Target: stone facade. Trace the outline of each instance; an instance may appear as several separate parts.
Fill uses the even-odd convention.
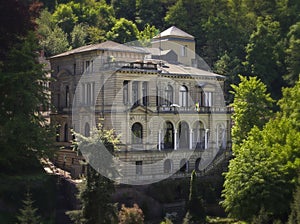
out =
[[[176,45],[171,45],[175,34],[166,32],[162,37],[156,37],[153,42],[153,49],[128,46],[110,41],[100,44],[85,46],[50,58],[51,67],[53,71],[52,76],[56,81],[52,83],[52,102],[56,108],[51,114],[51,122],[57,125],[56,144],[70,150],[70,142],[74,137],[71,132],[72,129],[87,136],[97,125],[99,118],[103,119],[103,128],[114,129],[115,133],[120,136],[119,150],[117,154],[118,159],[131,165],[127,166],[122,171],[125,176],[134,176],[140,178],[152,178],[176,172],[187,172],[193,169],[201,170],[221,151],[227,149],[230,141],[230,111],[224,102],[223,93],[224,77],[196,67],[195,61],[196,55],[191,55],[190,51],[194,49],[194,39],[181,32],[176,28]],[[70,170],[79,165],[76,152],[67,154],[75,158],[66,158],[66,150],[57,156],[58,165],[64,164],[65,168]],[[150,53],[157,51],[156,46],[159,38],[163,38],[164,47],[169,47],[172,52],[172,60],[168,61],[168,57],[161,60]],[[189,54],[178,55],[178,59],[186,57],[187,64],[183,64],[183,60],[174,62],[174,53],[179,54],[178,42],[189,48]],[[77,168],[76,174],[80,173],[81,169]]]

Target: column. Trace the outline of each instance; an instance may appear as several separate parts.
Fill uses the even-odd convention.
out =
[[[158,135],[158,145],[159,143],[158,148],[160,152],[161,150],[161,130],[159,130]]]
[[[189,149],[191,150],[192,149],[193,137],[193,129],[190,129],[189,143]]]
[[[209,148],[208,147],[208,135],[209,129],[206,129],[205,132],[205,149]]]
[[[174,150],[177,150],[177,129],[174,129]]]

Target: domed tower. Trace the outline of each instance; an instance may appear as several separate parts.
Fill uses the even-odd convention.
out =
[[[172,50],[177,54],[178,62],[179,63],[190,66],[196,66],[195,53],[195,40],[194,36],[191,35],[174,26],[173,26],[155,36],[152,41],[152,48],[159,48],[161,51]]]

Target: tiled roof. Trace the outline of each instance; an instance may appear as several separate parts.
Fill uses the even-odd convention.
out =
[[[174,26],[171,27],[157,35],[153,38],[156,39],[163,37],[170,37],[170,36],[174,37],[178,37],[190,39],[194,39],[194,36],[191,35],[178,28]]]
[[[135,48],[121,44],[118,43],[113,41],[105,41],[105,42],[97,44],[88,45],[77,48],[51,57],[49,58],[56,58],[70,55],[79,53],[97,50],[108,50],[112,51],[129,52],[140,53],[145,54],[145,52]]]

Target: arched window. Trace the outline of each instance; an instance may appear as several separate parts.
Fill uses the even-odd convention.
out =
[[[187,87],[183,85],[184,86],[180,86],[179,93],[179,105],[183,107],[187,107],[188,105],[188,91]]]
[[[195,169],[196,171],[200,171],[199,167],[201,160],[201,158],[197,158],[195,162]]]
[[[142,144],[143,132],[143,128],[141,124],[137,122],[138,123],[134,123],[132,127],[132,134],[131,132],[132,136],[132,144]]]
[[[179,147],[184,149],[188,149],[189,147],[190,134],[189,133],[189,126],[187,122],[183,121],[182,120],[179,124]]]
[[[163,142],[164,140],[164,147],[162,148],[167,149],[174,149],[174,131],[173,124],[171,122],[167,121],[164,125],[164,137]]]
[[[64,129],[64,142],[68,142],[69,138],[69,135],[68,124],[65,124]]]
[[[173,163],[172,165],[172,160],[168,159],[166,159],[164,163],[164,173],[168,173],[172,172],[172,167]]]
[[[180,172],[188,172],[188,161],[186,159],[182,159],[180,162]]]
[[[90,127],[89,123],[86,123],[85,126],[85,132],[84,132],[86,137],[89,137],[90,135]]]
[[[173,102],[173,87],[170,85],[168,85],[165,90],[165,104],[167,105],[171,105]]]
[[[60,127],[61,126],[57,125],[56,130],[56,142],[60,142]]]

